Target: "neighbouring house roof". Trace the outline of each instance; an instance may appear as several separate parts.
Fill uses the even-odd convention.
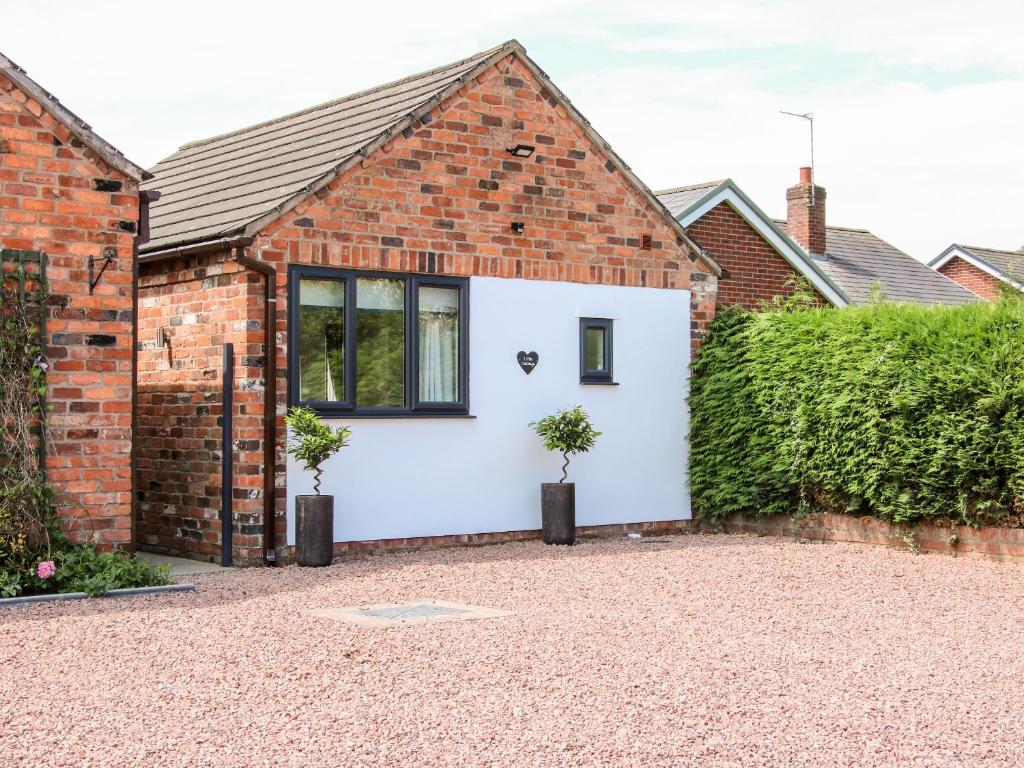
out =
[[[429,119],[429,112],[510,53],[515,55],[544,85],[546,97],[563,106],[594,144],[603,150],[611,163],[708,265],[714,274],[721,275],[720,267],[692,241],[646,185],[630,169],[514,39],[460,61],[233,132],[187,144],[152,168],[155,179],[145,186],[159,189],[162,197],[150,207],[151,238],[142,250],[160,258],[154,252],[234,236],[252,236],[398,135],[410,135],[415,122]]]
[[[68,109],[52,94],[29,77],[25,70],[0,52],[0,74],[8,78],[20,90],[38,103],[40,107],[62,124],[84,144],[97,154],[103,161],[126,176],[137,181],[151,178],[151,174],[141,167],[131,162],[116,148],[97,135],[89,124]]]
[[[930,304],[960,304],[978,300],[975,295],[955,282],[935,271],[867,230],[826,226],[826,258],[816,261],[856,304],[868,303],[873,299],[874,286],[878,286],[886,300]]]
[[[730,181],[725,179],[706,182],[657,191],[656,195],[674,216],[678,217],[692,209],[699,201],[703,200],[722,185]]]
[[[961,245],[954,243],[929,262],[929,266],[937,270],[954,258],[958,257],[996,278],[1024,290],[1024,254],[1020,251],[1012,251]]]
[[[812,258],[748,197],[732,179],[727,179],[657,191],[657,196],[684,227],[688,227],[714,208],[723,203],[727,204],[739,215],[801,275],[809,281],[814,288],[834,306],[845,306],[850,303],[850,298],[837,283],[820,265],[818,260]]]
[[[805,277],[818,292],[836,306],[866,303],[873,299],[873,286],[877,284],[885,297],[891,301],[955,304],[978,300],[974,294],[866,230],[827,226],[826,231],[826,258],[813,257],[785,232],[785,220],[772,220],[730,179],[667,189],[656,194],[683,226],[688,226],[722,202],[726,202],[760,234],[800,274]]]

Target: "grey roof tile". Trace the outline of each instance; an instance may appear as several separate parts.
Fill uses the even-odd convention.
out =
[[[960,304],[978,300],[974,294],[868,231],[828,226],[826,238],[826,258],[817,260],[817,264],[847,293],[853,303],[862,304],[871,301],[873,286],[878,283],[886,299],[893,301],[932,304]]]
[[[362,150],[496,54],[511,46],[507,43],[467,59],[240,130],[185,145],[151,169],[155,177],[143,187],[161,191],[161,198],[151,205],[151,239],[142,250],[149,251],[236,234],[308,188],[336,168],[354,158]]]
[[[1011,251],[960,245],[961,248],[969,252],[982,261],[988,264],[998,271],[1005,277],[1009,279],[1012,275],[1015,282],[1019,282],[1024,272],[1024,254],[1019,251]]]
[[[726,180],[718,180],[703,183],[662,190],[655,193],[659,199],[674,216],[678,216],[696,202],[721,185]]]
[[[514,39],[501,45],[454,63],[247,128],[186,145],[154,167],[155,178],[144,187],[161,191],[161,199],[151,205],[151,239],[140,250],[156,259],[183,246],[242,234],[252,235],[296,203],[324,186],[361,158],[370,155],[390,137],[400,133],[489,66],[512,52],[543,85],[542,93],[565,109],[591,142],[602,149],[611,163],[716,276],[721,268],[687,236],[685,230],[644,183],[632,171]]]

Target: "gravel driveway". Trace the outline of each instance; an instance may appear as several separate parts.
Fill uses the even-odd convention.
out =
[[[1024,566],[837,544],[803,544],[776,539],[720,535],[586,541],[570,549],[529,543],[348,559],[324,570],[258,569],[196,577],[197,593],[0,610],[0,765],[6,766],[574,766],[1024,765]],[[308,615],[309,609],[431,598],[511,611],[511,617],[379,629]]]

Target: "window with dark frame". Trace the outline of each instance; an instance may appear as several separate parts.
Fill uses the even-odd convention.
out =
[[[609,319],[593,318],[580,318],[580,382],[586,384],[613,384],[613,321]]]
[[[307,406],[324,416],[390,417],[424,415],[468,415],[468,279],[415,274],[381,273],[293,265],[289,272],[289,404]]]

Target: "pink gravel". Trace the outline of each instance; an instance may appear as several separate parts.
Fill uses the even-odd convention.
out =
[[[721,535],[672,537],[656,543],[623,539],[586,541],[571,549],[528,543],[350,559],[323,570],[263,569],[195,577],[196,593],[0,610],[0,765],[5,766],[666,766],[1024,765],[1024,566],[855,546]],[[392,628],[369,627],[308,616],[307,609],[415,600],[433,598],[513,611],[507,618]]]

